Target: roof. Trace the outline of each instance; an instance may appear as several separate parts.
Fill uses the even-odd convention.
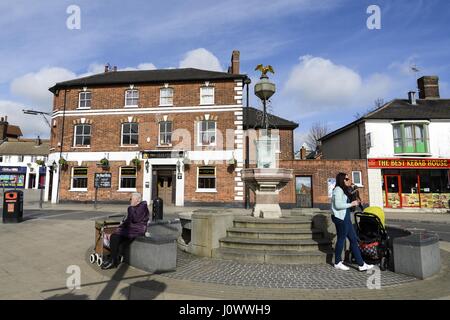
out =
[[[6,141],[0,145],[0,155],[33,155],[40,156],[48,155],[50,146],[48,141],[44,142],[44,140],[41,145],[36,145],[36,141]]]
[[[396,99],[387,103],[373,111],[350,123],[326,135],[318,140],[325,140],[358,124],[367,120],[425,120],[450,119],[450,99],[417,99],[415,105],[410,104],[407,99]]]
[[[7,130],[7,136],[13,136],[17,137],[22,136],[22,132],[20,128],[20,127],[13,125],[8,125]]]
[[[248,76],[244,74],[233,74],[222,72],[211,71],[192,68],[181,68],[179,69],[167,69],[147,70],[125,71],[111,71],[58,83],[49,89],[53,94],[58,89],[73,87],[87,86],[110,85],[148,83],[179,82],[186,81],[228,80],[239,79],[244,79]]]
[[[252,107],[244,107],[243,117],[244,121],[245,128],[249,128],[258,129],[262,128],[263,120],[263,111]],[[290,129],[295,130],[298,126],[298,124],[294,122],[285,119],[268,113],[269,126],[270,128],[281,129]]]

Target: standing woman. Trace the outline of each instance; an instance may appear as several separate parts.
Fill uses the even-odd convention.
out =
[[[353,226],[351,221],[350,212],[350,207],[355,207],[359,205],[359,201],[357,200],[349,203],[351,181],[346,173],[339,173],[336,177],[336,185],[333,190],[331,203],[332,213],[332,220],[336,227],[337,235],[337,240],[335,248],[335,268],[341,270],[349,270],[349,268],[342,263],[341,256],[344,247],[345,239],[348,238],[350,242],[350,247],[358,265],[360,271],[371,270],[374,266],[365,263],[362,258],[360,250],[358,246],[358,240]]]

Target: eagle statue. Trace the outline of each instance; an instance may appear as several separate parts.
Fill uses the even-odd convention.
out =
[[[257,70],[261,71],[262,75],[262,76],[266,76],[267,72],[272,72],[270,73],[274,74],[274,71],[271,65],[264,66],[261,64],[260,64],[256,66],[255,70]]]

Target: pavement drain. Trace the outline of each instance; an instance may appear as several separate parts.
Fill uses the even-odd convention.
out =
[[[345,272],[334,269],[331,265],[322,264],[318,265],[281,265],[269,264],[247,263],[229,260],[223,260],[198,257],[179,250],[177,260],[177,271],[166,273],[160,275],[166,277],[181,280],[187,280],[196,282],[228,285],[257,287],[268,288],[284,288],[317,289],[367,288],[368,280],[374,273],[360,272],[355,269]],[[399,285],[417,280],[416,278],[401,274],[397,274],[390,271],[382,271],[380,281],[381,287],[386,287]]]

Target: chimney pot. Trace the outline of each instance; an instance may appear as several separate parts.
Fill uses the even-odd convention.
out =
[[[114,66],[113,68],[113,72],[114,70],[116,73],[117,69],[117,66]]]
[[[109,65],[105,65],[104,71],[106,74],[109,70]]]
[[[439,79],[438,76],[423,76],[417,80],[417,82],[419,90],[419,98],[422,99],[438,99],[440,98],[439,91],[439,82],[438,84]]]
[[[408,92],[408,99],[410,104],[415,105],[416,105],[416,100],[415,91],[412,91]]]

